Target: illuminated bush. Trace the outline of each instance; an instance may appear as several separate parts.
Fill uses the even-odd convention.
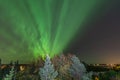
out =
[[[6,78],[5,76],[4,80],[12,80],[14,73],[14,68],[13,66],[9,74],[6,74]]]
[[[42,80],[54,80],[58,74],[58,72],[54,70],[54,68],[52,64],[51,65],[50,57],[47,55],[44,66],[43,68],[40,68],[40,72],[39,72],[41,79]]]
[[[70,73],[72,77],[76,78],[77,80],[81,80],[83,75],[85,74],[86,70],[85,66],[83,66],[85,65],[81,63],[79,59],[75,56],[74,56],[70,59],[72,60],[72,64],[69,70]]]

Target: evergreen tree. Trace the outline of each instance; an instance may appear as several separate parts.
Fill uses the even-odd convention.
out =
[[[4,80],[12,80],[14,73],[14,68],[13,66],[9,74],[6,74],[6,78],[5,76]]]
[[[2,63],[1,64],[2,61],[0,57],[0,67]]]
[[[85,74],[86,70],[85,66],[83,66],[85,65],[81,63],[79,59],[75,56],[74,56],[71,58],[72,64],[69,70],[69,71],[72,77],[73,77],[77,80],[81,80],[83,75]]]
[[[47,54],[46,58],[45,63],[43,68],[40,68],[40,70],[39,75],[40,73],[41,80],[54,80],[58,74],[58,72],[54,70],[54,68],[52,64],[51,63],[50,58]]]

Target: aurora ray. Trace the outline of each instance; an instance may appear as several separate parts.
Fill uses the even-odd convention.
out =
[[[48,54],[52,57],[57,54],[58,54],[67,47],[67,46],[71,40],[78,30],[82,30],[81,24],[82,26],[82,24],[87,18],[91,13],[91,12],[95,7],[96,5],[100,4],[100,1],[96,1],[92,0],[91,1],[85,0],[0,0],[0,24],[3,25],[1,24],[5,25],[3,27],[2,25],[0,31],[1,41],[3,38],[4,42],[0,41],[1,47],[0,45],[1,49],[0,51],[4,50],[11,54],[12,53],[16,54],[17,55],[16,53],[23,53],[25,54],[20,54],[23,58],[28,53],[30,55],[28,56],[33,55],[36,57],[40,56],[44,57],[47,53]],[[9,31],[8,29],[9,27]]]

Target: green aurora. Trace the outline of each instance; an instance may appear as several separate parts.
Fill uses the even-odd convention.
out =
[[[15,56],[19,56],[19,58],[26,59],[31,60],[33,55],[35,59],[36,58],[40,56],[44,57],[47,53],[48,54],[52,57],[60,53],[65,49],[72,39],[79,29],[79,31],[82,31],[83,30],[82,25],[88,18],[91,14],[94,9],[101,4],[101,1],[99,0],[0,0],[0,35],[1,39],[0,44],[0,54],[6,55],[2,52],[8,53],[7,54],[9,57],[9,59],[12,54],[15,57]],[[17,59],[18,59],[18,57],[15,58]]]

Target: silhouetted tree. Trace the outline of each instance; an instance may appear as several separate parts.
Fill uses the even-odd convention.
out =
[[[2,63],[1,61],[2,61],[0,57],[0,67]]]

